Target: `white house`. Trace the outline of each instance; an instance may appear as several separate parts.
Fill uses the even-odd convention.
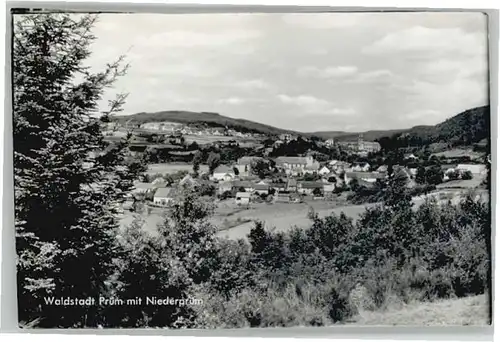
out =
[[[225,165],[219,165],[214,171],[211,177],[211,180],[224,181],[230,181],[234,179],[235,175],[234,170],[231,168]]]
[[[153,203],[156,205],[162,206],[166,206],[170,204],[173,200],[173,197],[174,193],[173,188],[169,187],[165,187],[167,188],[158,188],[155,193],[153,199]]]
[[[251,194],[247,192],[237,192],[235,198],[235,203],[239,205],[246,205],[250,203],[250,200]]]
[[[324,166],[318,171],[319,174],[323,176],[329,174],[331,171],[328,167]]]
[[[276,165],[282,169],[288,174],[296,174],[303,173],[306,167],[308,166],[312,167],[316,162],[312,156],[308,156],[306,157],[280,157],[276,158]]]
[[[368,172],[370,169],[370,164],[368,163],[354,163],[352,167],[352,171],[359,172]]]

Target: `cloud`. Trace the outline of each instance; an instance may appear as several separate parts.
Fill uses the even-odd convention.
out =
[[[271,89],[272,87],[269,83],[261,79],[249,79],[251,80],[246,80],[240,81],[235,83],[234,86],[244,89],[249,90],[264,90]]]
[[[469,55],[484,54],[486,51],[486,37],[484,34],[467,32],[460,28],[446,28],[438,29],[419,26],[415,26],[410,28],[389,33],[380,39],[362,49],[362,53],[373,55],[409,54],[422,53],[426,53],[429,58],[436,56],[434,55],[453,54]]]
[[[219,100],[218,101],[219,104],[236,105],[240,105],[245,103],[248,102],[244,99],[236,97],[230,97],[228,98],[227,98]]]
[[[347,77],[355,74],[358,72],[358,68],[355,66],[343,66],[327,67],[322,69],[317,67],[311,66],[305,66],[298,69],[296,73],[300,76],[305,77],[326,78],[324,79],[332,78],[336,78]]]
[[[282,103],[295,105],[309,108],[325,106],[330,104],[330,102],[326,100],[317,98],[313,96],[307,95],[291,96],[284,94],[278,94],[278,98]]]
[[[337,116],[352,115],[356,114],[356,110],[350,107],[346,108],[339,107],[334,103],[330,101],[309,95],[305,95],[291,96],[284,94],[280,94],[276,97],[284,104],[291,105],[299,107],[300,110],[306,113],[318,115],[335,115]],[[301,111],[296,113],[299,115],[302,115]]]
[[[291,14],[287,14],[282,16],[282,21],[287,24],[293,26],[312,29],[324,29],[345,28],[354,26],[366,19],[368,15],[363,13],[317,13],[313,14],[307,13],[295,13]]]
[[[151,36],[143,42],[143,46],[160,46],[189,48],[198,47],[216,47],[229,45],[254,39],[262,34],[256,30],[240,30],[236,29],[230,31],[215,33],[209,33],[193,31],[170,31],[158,33]]]
[[[385,69],[374,70],[360,73],[354,78],[348,82],[357,83],[367,84],[378,83],[387,83],[392,81],[396,77],[392,71]]]

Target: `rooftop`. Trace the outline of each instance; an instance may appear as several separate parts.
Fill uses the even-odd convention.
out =
[[[173,188],[169,187],[166,187],[162,188],[158,188],[154,195],[154,197],[172,197],[173,195]]]
[[[249,198],[251,197],[251,193],[247,192],[237,192],[235,197],[238,198],[238,197],[241,198]]]

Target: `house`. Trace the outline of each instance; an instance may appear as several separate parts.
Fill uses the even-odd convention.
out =
[[[349,163],[341,161],[335,160],[333,160],[329,162],[329,167],[331,171],[340,172],[344,171],[350,167]]]
[[[278,167],[285,171],[286,174],[291,174],[295,175],[303,173],[305,168],[308,166],[313,166],[316,162],[312,156],[308,156],[306,157],[279,157],[275,160],[277,167]]]
[[[291,197],[289,193],[279,193],[275,196],[275,200],[276,202],[289,203],[291,199]]]
[[[373,172],[346,172],[345,175],[344,180],[345,184],[349,184],[350,181],[354,179],[361,180],[363,180],[367,182],[374,183],[378,180],[380,179],[381,180],[386,178],[386,174],[385,173]]]
[[[244,189],[244,191],[249,193],[253,193],[255,189],[255,184],[249,181],[233,181],[232,184],[232,188],[236,191],[243,192],[239,189]]]
[[[331,172],[329,168],[325,166],[323,166],[318,172],[319,174],[323,176],[329,174]]]
[[[358,150],[360,151],[369,153],[370,152],[377,152],[381,150],[381,145],[377,142],[365,141],[361,138],[358,142]]]
[[[289,141],[293,140],[294,137],[290,134],[284,133],[286,134],[280,134],[279,139],[285,142],[289,142]]]
[[[159,177],[155,179],[151,182],[154,185],[160,185],[165,184],[167,183],[165,179],[163,177]],[[162,185],[161,187],[163,187]]]
[[[269,190],[270,188],[269,184],[266,184],[262,182],[261,182],[254,185],[255,193],[259,194],[260,195],[265,194],[265,195],[269,194]]]
[[[136,182],[133,186],[131,193],[135,195],[138,194],[145,194],[149,193],[153,191],[160,186],[155,185],[155,184],[143,182]]]
[[[293,192],[297,191],[297,180],[295,179],[290,179],[287,181],[286,190],[289,192]]]
[[[286,183],[271,183],[270,186],[270,188],[274,189],[278,192],[286,191],[287,185]]]
[[[238,205],[247,205],[251,202],[250,201],[251,194],[247,192],[237,192],[235,198],[235,203]]]
[[[219,165],[214,171],[211,177],[211,180],[224,181],[230,181],[234,179],[235,175],[234,170],[231,168],[225,165]]]
[[[319,189],[322,193],[323,189],[323,183],[321,182],[308,181],[304,181],[302,182],[298,182],[297,187],[297,191],[302,194],[311,195],[315,192],[315,189]]]
[[[194,187],[200,184],[199,183],[196,179],[195,179],[189,174],[187,174],[184,178],[179,181],[179,185],[186,186]]]
[[[333,139],[329,139],[325,141],[325,145],[328,147],[330,147],[330,148],[335,146],[335,140]]]
[[[406,156],[405,154],[405,159],[415,160],[419,158],[417,157],[413,154],[407,154]]]
[[[487,170],[486,165],[482,164],[458,164],[456,169],[462,172],[469,171],[473,174],[479,175],[486,174],[487,172]]]
[[[383,173],[388,171],[388,166],[386,165],[382,165],[380,166],[376,169],[376,173],[377,172]]]
[[[163,188],[158,188],[154,194],[153,201],[154,204],[160,206],[166,206],[170,204],[173,200],[175,191],[174,191],[172,187],[167,187]]]
[[[249,156],[245,156],[240,158],[239,158],[237,162],[235,167],[238,169],[240,177],[241,176],[248,176],[251,172],[251,166],[252,162],[257,161],[263,159],[259,157]]]
[[[353,163],[352,167],[352,171],[359,172],[368,172],[370,169],[370,164],[365,162],[366,163]]]
[[[334,183],[323,183],[323,192],[326,193],[330,193],[334,191],[336,187],[336,184]]]
[[[319,163],[316,162],[311,165],[306,165],[303,169],[303,173],[306,174],[314,174],[318,173],[318,171],[320,167]]]

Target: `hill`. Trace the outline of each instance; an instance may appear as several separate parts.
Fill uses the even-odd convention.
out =
[[[471,146],[489,140],[490,134],[490,106],[483,106],[467,110],[434,126],[418,126],[382,137],[377,139],[383,147],[399,147],[420,146],[434,144],[445,144],[452,147],[459,146]]]
[[[367,141],[378,141],[382,139],[398,139],[404,146],[425,145],[435,143],[447,143],[456,146],[464,146],[471,145],[489,137],[490,127],[490,106],[483,106],[467,110],[434,126],[426,125],[417,126],[407,129],[385,130],[374,130],[363,132],[353,132],[325,131],[309,133],[324,139],[334,138],[339,141],[356,140],[363,133],[363,139]]]
[[[361,132],[326,131],[303,133],[282,129],[248,120],[231,118],[217,113],[207,112],[177,111],[166,111],[151,113],[141,113],[124,116],[116,116],[111,119],[123,124],[127,122],[137,124],[166,121],[210,127],[225,127],[239,131],[275,135],[286,133],[308,136],[316,136],[324,140],[332,138],[341,141],[356,140],[362,134],[365,141],[379,141],[382,146],[403,147],[428,145],[434,143],[444,143],[451,146],[470,146],[485,141],[490,135],[490,106],[483,106],[467,110],[434,126],[416,126],[408,129],[384,130],[373,130]]]
[[[160,122],[165,121],[211,127],[225,127],[242,132],[247,132],[267,134],[298,133],[255,122],[249,120],[232,118],[215,113],[209,112],[175,111],[161,111],[163,112],[147,113],[141,113],[124,116],[116,116],[111,119],[125,125],[126,122],[137,124],[141,124],[151,122]]]

